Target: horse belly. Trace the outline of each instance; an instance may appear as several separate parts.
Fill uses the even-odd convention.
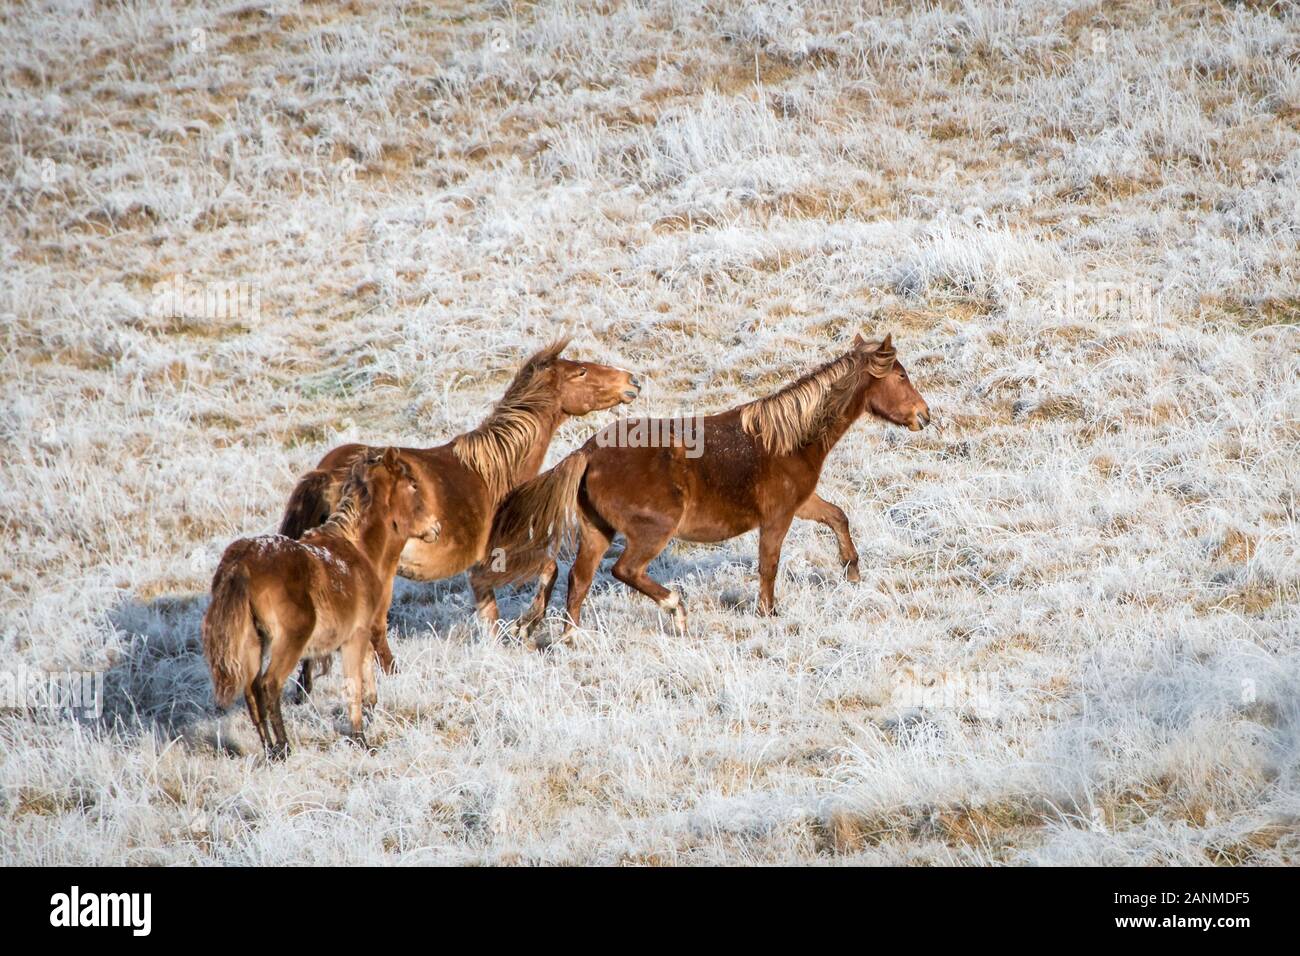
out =
[[[337,650],[347,635],[343,632],[337,612],[326,602],[322,602],[317,606],[315,627],[302,653],[302,657],[315,658],[327,656]]]
[[[714,543],[727,540],[752,530],[758,526],[760,516],[748,481],[729,482],[719,481],[716,476],[697,469],[688,484],[689,491],[676,536],[684,540],[701,543]]]
[[[302,658],[316,658],[327,657],[339,648],[343,642],[342,637],[337,628],[333,627],[318,628],[303,651]]]
[[[465,571],[475,562],[477,555],[469,549],[450,541],[442,540],[431,543],[412,537],[406,542],[399,560],[398,573],[406,578],[418,581],[432,581],[444,579]]]
[[[689,508],[678,527],[674,537],[694,543],[716,543],[730,539],[757,528],[757,521],[738,514],[708,512],[695,508]]]

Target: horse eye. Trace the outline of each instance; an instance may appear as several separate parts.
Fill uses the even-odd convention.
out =
[[[587,369],[585,367],[579,369],[576,376],[580,378],[585,377],[587,373]]]

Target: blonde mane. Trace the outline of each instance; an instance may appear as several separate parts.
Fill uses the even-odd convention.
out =
[[[364,451],[353,458],[350,472],[341,489],[338,505],[323,524],[314,529],[314,533],[330,533],[354,542],[360,529],[360,523],[365,511],[372,499],[369,481],[371,467],[382,459]]]
[[[475,429],[456,438],[452,444],[453,451],[462,464],[478,473],[488,485],[489,493],[496,499],[503,497],[512,487],[516,471],[541,434],[543,414],[554,408],[556,393],[552,383],[541,373],[553,363],[567,346],[569,340],[563,339],[551,344],[528,359],[489,416]]]
[[[759,438],[768,453],[778,455],[786,454],[823,438],[851,401],[864,372],[880,378],[892,365],[895,354],[892,345],[857,343],[848,352],[805,375],[770,396],[752,401],[741,408],[741,425],[745,432]]]

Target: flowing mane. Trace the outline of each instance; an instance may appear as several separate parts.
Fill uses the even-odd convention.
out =
[[[758,437],[769,454],[783,455],[821,439],[852,399],[863,371],[880,377],[895,357],[892,345],[887,348],[881,343],[857,343],[848,352],[805,375],[770,396],[752,401],[741,408],[741,426],[748,434]]]
[[[554,362],[568,345],[568,339],[561,339],[540,350],[528,359],[491,413],[478,427],[454,440],[452,448],[461,463],[477,472],[485,481],[493,498],[500,500],[512,486],[515,472],[538,438],[542,428],[541,416],[554,407],[556,393],[552,383],[541,373]]]
[[[362,453],[354,457],[349,475],[342,487],[338,504],[327,520],[313,531],[320,533],[330,533],[355,542],[362,516],[371,499],[369,476],[370,468],[380,459],[372,454]]]

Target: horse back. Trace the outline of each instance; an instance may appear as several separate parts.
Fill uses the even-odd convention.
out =
[[[692,441],[683,441],[659,428],[625,428],[621,433],[598,435],[587,443],[588,466],[581,493],[584,506],[592,509],[617,531],[625,531],[632,521],[662,521],[677,537],[694,541],[721,541],[758,526],[758,487],[763,471],[762,455],[753,438],[743,431],[736,412],[702,418]]]

